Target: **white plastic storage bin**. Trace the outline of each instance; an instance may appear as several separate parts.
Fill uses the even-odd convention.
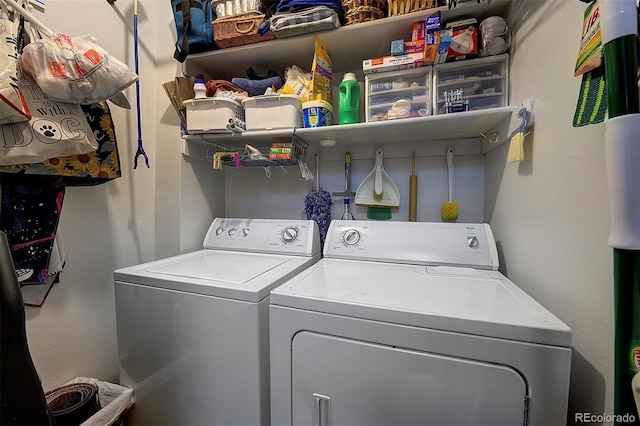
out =
[[[445,114],[446,93],[450,93],[459,89],[462,93],[462,99],[469,101],[469,110],[477,110],[507,106],[509,101],[508,92],[509,70],[509,54],[470,59],[455,62],[433,65],[434,81],[433,114]]]
[[[294,95],[262,95],[252,97],[242,100],[242,106],[244,107],[246,120],[246,130],[263,130],[302,127],[302,113],[301,109],[302,103],[301,99]]]
[[[365,76],[365,108],[366,122],[378,121],[426,116],[431,114],[431,98],[432,66],[427,66],[419,68],[373,74]]]
[[[209,98],[195,99],[183,101],[187,112],[187,129],[189,133],[205,133],[228,132],[227,125],[230,119],[244,120],[244,112],[241,104],[235,100],[218,97],[207,97]]]

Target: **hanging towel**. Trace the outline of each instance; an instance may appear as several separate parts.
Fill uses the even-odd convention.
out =
[[[583,74],[580,92],[574,116],[573,123],[573,127],[580,127],[592,124],[603,122],[607,112],[608,107],[607,94],[604,73],[604,65]]]

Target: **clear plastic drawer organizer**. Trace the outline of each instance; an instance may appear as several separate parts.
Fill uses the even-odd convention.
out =
[[[434,81],[433,113],[437,115],[457,110],[451,107],[452,99],[468,103],[469,111],[508,106],[509,54],[499,55],[435,65],[433,69]]]
[[[425,116],[431,115],[431,80],[432,66],[428,66],[420,68],[372,74],[365,76],[365,108],[366,122],[380,121]]]

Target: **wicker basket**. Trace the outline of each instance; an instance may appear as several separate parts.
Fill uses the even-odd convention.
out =
[[[212,24],[214,32],[214,42],[221,48],[225,48],[260,42],[275,39],[275,35],[270,30],[263,36],[257,32],[264,19],[264,14],[258,15],[254,15],[214,20]]]
[[[393,16],[429,9],[436,7],[436,0],[389,0],[388,5],[388,16]]]
[[[387,6],[387,0],[342,0],[342,7],[345,19],[346,25],[375,20],[386,16]]]

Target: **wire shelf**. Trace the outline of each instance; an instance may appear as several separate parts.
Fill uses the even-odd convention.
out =
[[[238,168],[247,167],[265,167],[274,166],[278,167],[297,166],[301,163],[306,163],[306,159],[308,147],[308,143],[294,136],[290,142],[272,143],[270,147],[266,147],[256,148],[246,145],[244,151],[236,151],[228,149],[212,153],[214,168],[222,168],[217,166],[225,166]]]

